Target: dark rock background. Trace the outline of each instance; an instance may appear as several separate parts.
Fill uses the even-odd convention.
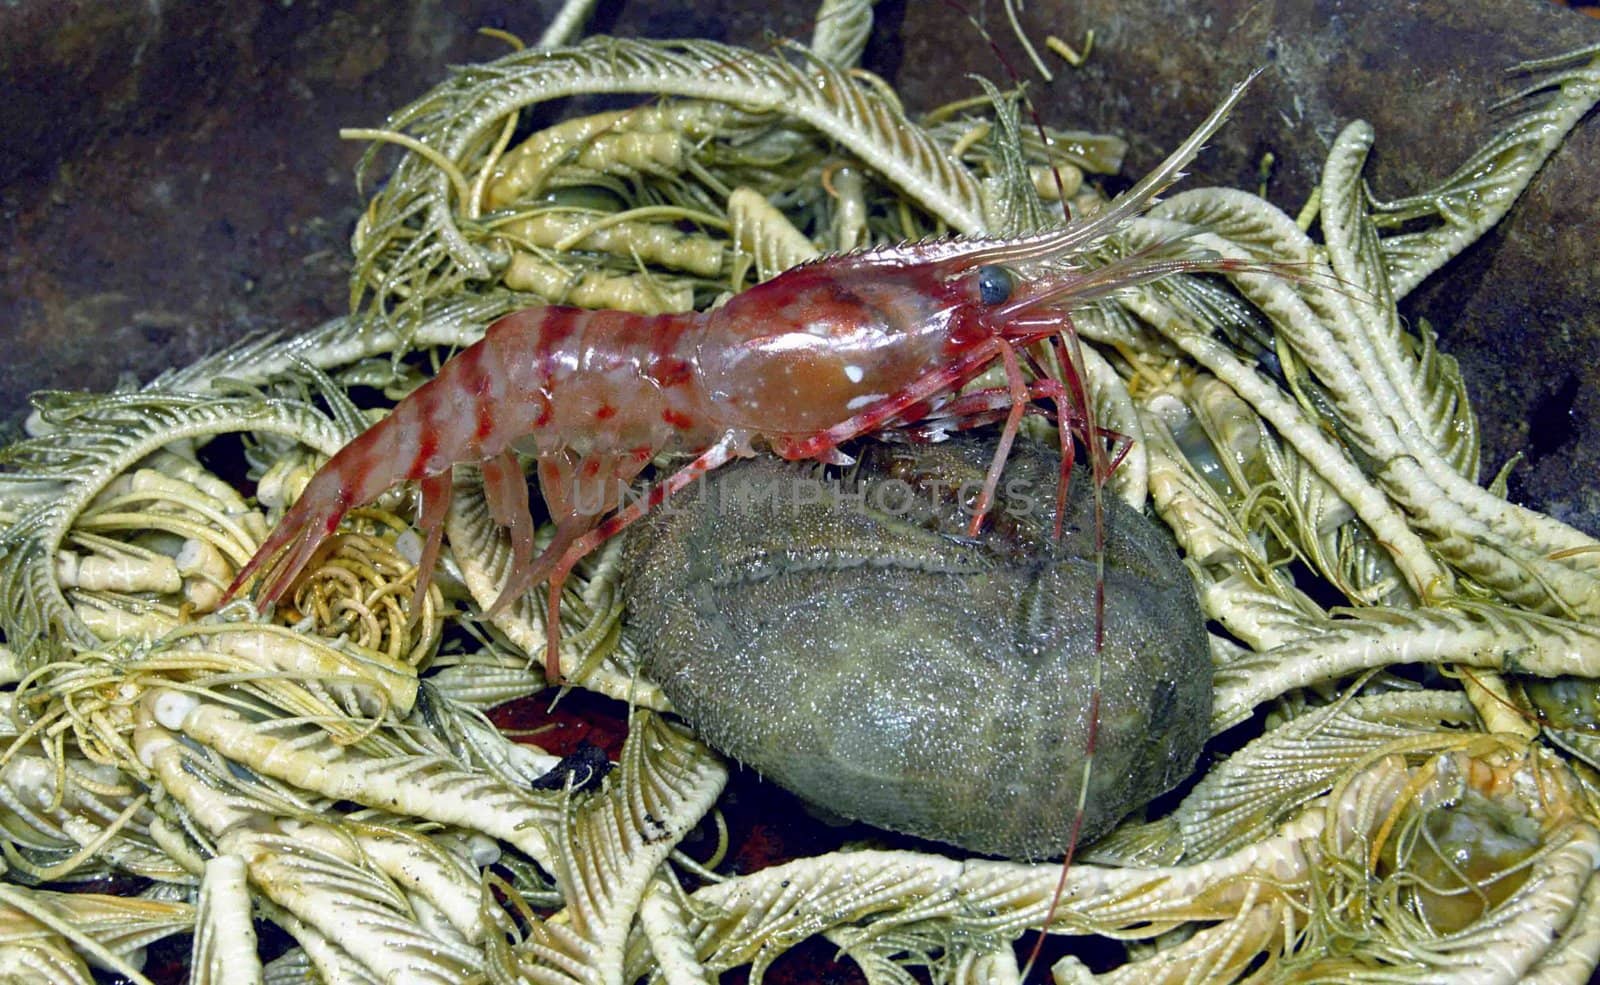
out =
[[[125,373],[142,380],[258,329],[300,330],[341,311],[345,303],[346,242],[361,201],[351,178],[361,147],[336,138],[339,126],[373,126],[460,61],[494,57],[504,46],[473,31],[488,25],[536,39],[555,3],[336,0],[149,4],[23,1],[0,6],[0,250],[0,420],[14,426],[35,388],[107,388]],[[1263,152],[1276,154],[1269,195],[1292,208],[1305,197],[1327,142],[1350,117],[1371,119],[1379,134],[1372,182],[1379,195],[1398,196],[1441,178],[1505,118],[1491,106],[1520,84],[1504,70],[1518,60],[1600,42],[1600,22],[1547,3],[1294,0],[1199,3],[1032,0],[1022,18],[1036,42],[1053,32],[1077,46],[1089,27],[1097,32],[1092,59],[1076,71],[1047,53],[1058,79],[1047,86],[1026,65],[996,3],[970,0],[1050,122],[1123,133],[1133,141],[1127,174],[1148,167],[1252,67],[1270,68],[1200,166],[1196,180],[1254,184]],[[1522,450],[1529,458],[1512,479],[1513,496],[1592,530],[1600,530],[1596,429],[1600,422],[1600,285],[1593,276],[1600,213],[1593,187],[1600,129],[1591,118],[1544,171],[1508,223],[1418,293],[1406,313],[1431,319],[1465,370],[1484,424],[1486,471]],[[1004,77],[999,58],[956,4],[885,0],[866,60],[919,108],[974,91],[968,72]],[[697,35],[756,45],[771,35],[807,37],[810,7],[774,14],[752,0],[603,4],[590,29],[639,36]]]

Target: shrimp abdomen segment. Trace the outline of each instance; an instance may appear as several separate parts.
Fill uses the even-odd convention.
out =
[[[675,448],[691,450],[706,440],[710,423],[694,369],[695,347],[703,317],[695,314],[651,316],[615,311],[596,311],[564,307],[536,307],[508,315],[492,326],[482,344],[493,347],[502,359],[512,394],[542,391],[545,400],[531,413],[524,413],[513,439],[527,436],[538,458],[572,453],[582,457],[649,450],[650,455]]]
[[[518,544],[518,567],[526,567],[532,536],[525,496],[507,495],[515,468],[513,445],[543,460],[556,457],[616,461],[629,478],[660,450],[704,444],[708,418],[692,369],[695,316],[651,316],[550,306],[519,310],[491,324],[483,339],[443,363],[436,376],[400,401],[387,416],[341,449],[322,468],[228,589],[230,598],[259,570],[269,575],[256,600],[260,607],[282,598],[351,508],[369,503],[402,480],[424,480],[422,515],[431,555],[437,550],[435,526],[448,500],[449,482],[437,480],[461,463],[493,463],[497,479],[488,490],[500,514],[512,509],[523,514],[507,525]],[[566,490],[546,490],[548,499],[564,503],[573,499]],[[413,598],[420,598],[431,572],[421,571]]]

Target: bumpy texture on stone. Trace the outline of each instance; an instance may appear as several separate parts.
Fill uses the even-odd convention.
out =
[[[802,797],[842,815],[979,852],[1021,858],[1056,856],[1066,848],[1081,783],[1094,671],[1094,521],[1088,482],[1074,476],[1061,542],[1051,543],[1058,458],[1045,446],[1021,441],[1004,474],[1000,498],[985,532],[969,540],[965,508],[982,484],[993,441],[962,437],[940,445],[869,445],[846,476],[765,458],[727,467],[638,526],[627,548],[629,630],[645,658],[644,669],[706,741]],[[1206,738],[1213,691],[1207,643],[1195,592],[1165,530],[1106,497],[1105,628],[1098,742],[1081,840],[1090,840],[1188,775]]]

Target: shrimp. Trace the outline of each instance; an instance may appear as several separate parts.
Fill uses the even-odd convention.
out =
[[[419,481],[424,542],[411,609],[414,613],[439,553],[455,464],[479,463],[491,517],[510,532],[513,565],[489,616],[541,582],[547,584],[545,670],[550,682],[559,681],[559,604],[565,580],[579,560],[672,495],[731,460],[768,449],[784,458],[846,463],[842,442],[892,428],[935,440],[949,430],[1004,419],[1004,429],[971,518],[971,532],[979,531],[1023,415],[1043,399],[1054,403],[1062,442],[1062,496],[1072,461],[1071,426],[1090,450],[1104,449],[1066,345],[1072,307],[1178,272],[1227,269],[1229,262],[1197,251],[1146,250],[1094,268],[1075,261],[1172,183],[1242,95],[1246,79],[1161,166],[1096,215],[1022,237],[949,239],[862,250],[801,265],[743,292],[712,311],[657,315],[540,305],[506,315],[323,466],[227,590],[231,599],[259,572],[258,608],[282,598],[346,514],[404,480]],[[518,450],[530,453],[555,529],[553,541],[534,559],[534,527]],[[623,490],[663,452],[695,457],[624,507]],[[1044,374],[1030,349],[1053,339],[1064,380]],[[999,362],[1007,385],[957,396],[962,387]]]

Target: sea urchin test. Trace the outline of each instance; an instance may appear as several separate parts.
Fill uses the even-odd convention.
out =
[[[1213,692],[1205,631],[1192,584],[1164,529],[1107,496],[1104,650],[1095,654],[1094,506],[1087,477],[1074,476],[1059,542],[1053,538],[1058,460],[1052,448],[1021,441],[984,531],[967,537],[968,505],[992,456],[992,441],[965,436],[937,445],[868,445],[857,468],[838,476],[769,459],[738,465],[644,524],[629,543],[629,629],[644,653],[644,668],[705,740],[815,804],[882,827],[997,855],[1038,859],[1067,850],[1085,766],[1097,659],[1100,665],[1099,731],[1081,835],[1091,839],[1188,775],[1207,736]]]

